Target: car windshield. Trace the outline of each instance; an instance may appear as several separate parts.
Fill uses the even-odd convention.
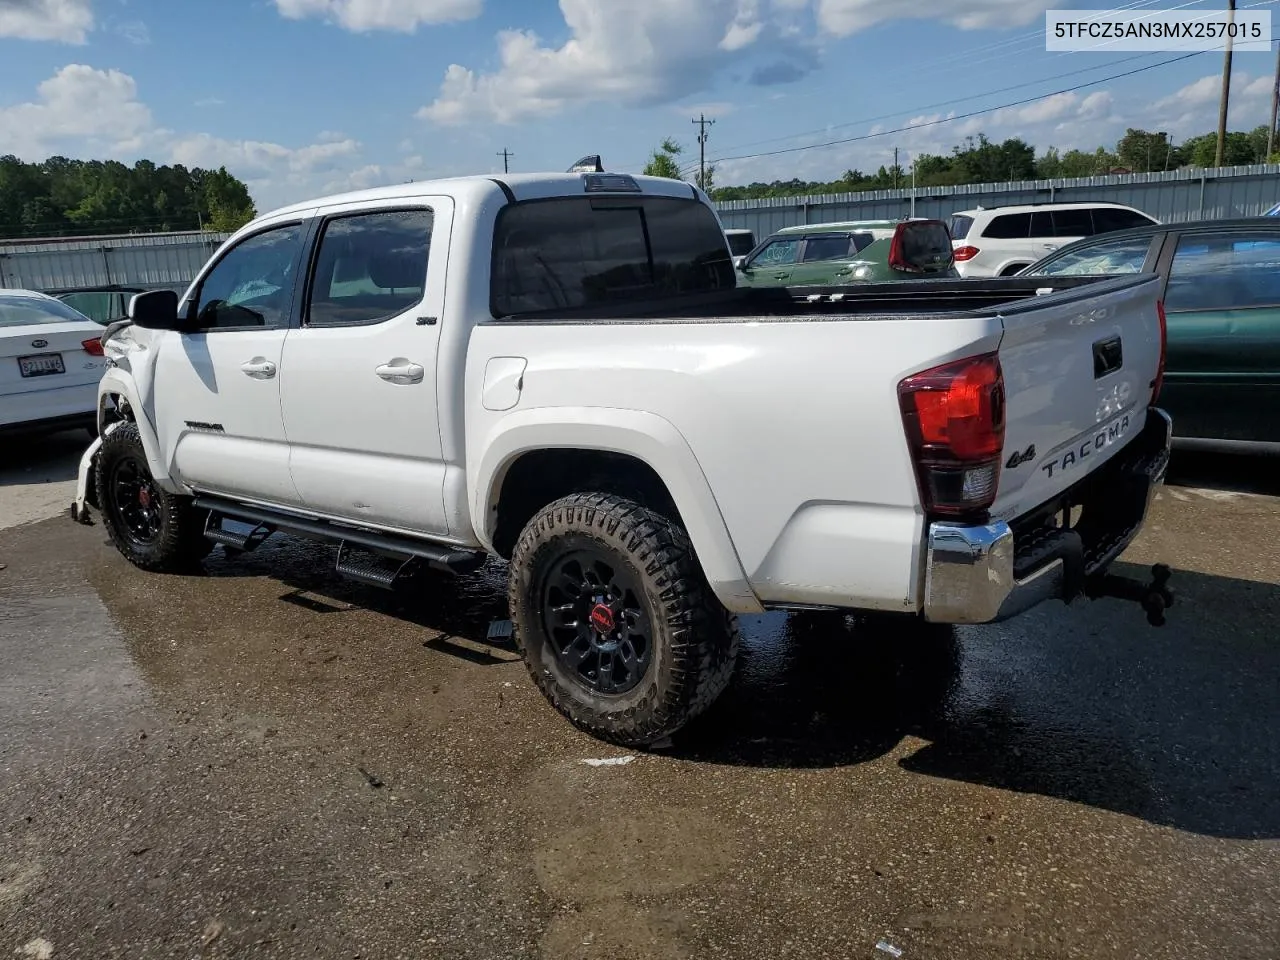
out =
[[[89,319],[69,306],[57,300],[48,300],[32,297],[2,297],[0,301],[0,328],[59,323],[70,321],[85,322]]]

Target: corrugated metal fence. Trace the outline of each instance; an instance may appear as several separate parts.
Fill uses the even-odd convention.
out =
[[[782,227],[843,220],[890,219],[912,216],[948,219],[952,213],[981,206],[987,208],[1020,204],[1081,201],[1122,203],[1140,209],[1164,223],[1258,215],[1280,202],[1280,165],[1252,166],[1104,176],[1087,178],[941,187],[921,187],[915,190],[914,215],[910,183],[901,189],[842,194],[723,202],[716,204],[725,228],[751,228],[759,241]]]
[[[0,241],[0,288],[23,288],[55,293],[95,287],[126,286],[185,288],[201,267],[229,234],[190,232],[176,232],[122,236]]]

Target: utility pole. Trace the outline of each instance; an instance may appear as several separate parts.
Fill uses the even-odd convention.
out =
[[[1280,117],[1280,45],[1277,45],[1277,61],[1275,81],[1273,85],[1272,102],[1266,161],[1267,163],[1275,150],[1275,142],[1277,122]]]
[[[503,157],[504,169],[504,174],[509,172],[509,159],[514,158],[515,155],[511,153],[505,148],[503,150],[497,153],[497,155]]]
[[[1224,162],[1225,146],[1227,128],[1232,65],[1233,41],[1230,30],[1228,30],[1224,61],[1218,132],[1215,159],[1215,167],[1222,167]],[[1228,0],[1229,24],[1233,25],[1236,6],[1236,0]]]
[[[698,143],[700,153],[698,183],[699,188],[705,191],[707,187],[706,178],[706,166],[705,149],[708,138],[707,127],[714,125],[715,121],[706,119],[704,114],[700,114],[699,118],[694,119],[690,122],[699,127]]]
[[[895,147],[894,150],[893,177],[894,175],[894,189],[896,190],[899,185],[899,148]]]

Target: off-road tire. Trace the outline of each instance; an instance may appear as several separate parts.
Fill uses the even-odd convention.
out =
[[[136,424],[131,422],[119,425],[104,437],[96,457],[94,478],[104,526],[113,545],[132,563],[143,570],[169,573],[190,572],[212,549],[214,544],[202,535],[208,512],[194,508],[191,498],[168,493],[154,486],[151,496],[159,521],[159,533],[152,542],[140,543],[128,533],[111,479],[117,465],[125,458],[133,458],[146,467],[146,456]]]
[[[600,739],[631,748],[646,748],[663,741],[705,710],[717,699],[732,679],[739,643],[738,619],[718,602],[705,580],[686,532],[674,521],[631,500],[616,495],[589,493],[570,495],[543,508],[524,528],[510,561],[509,604],[516,643],[536,684],[554,707],[579,728]],[[615,695],[601,695],[578,681],[559,659],[542,618],[542,582],[559,557],[586,544],[601,549],[622,564],[642,592],[652,632],[652,654],[643,677],[631,691]]]

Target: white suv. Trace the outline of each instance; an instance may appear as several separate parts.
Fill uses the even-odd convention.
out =
[[[957,271],[964,277],[988,277],[1011,276],[1064,245],[1097,234],[1159,223],[1146,214],[1127,206],[1110,203],[1060,203],[1012,206],[987,209],[979,208],[952,214],[950,224]]]

